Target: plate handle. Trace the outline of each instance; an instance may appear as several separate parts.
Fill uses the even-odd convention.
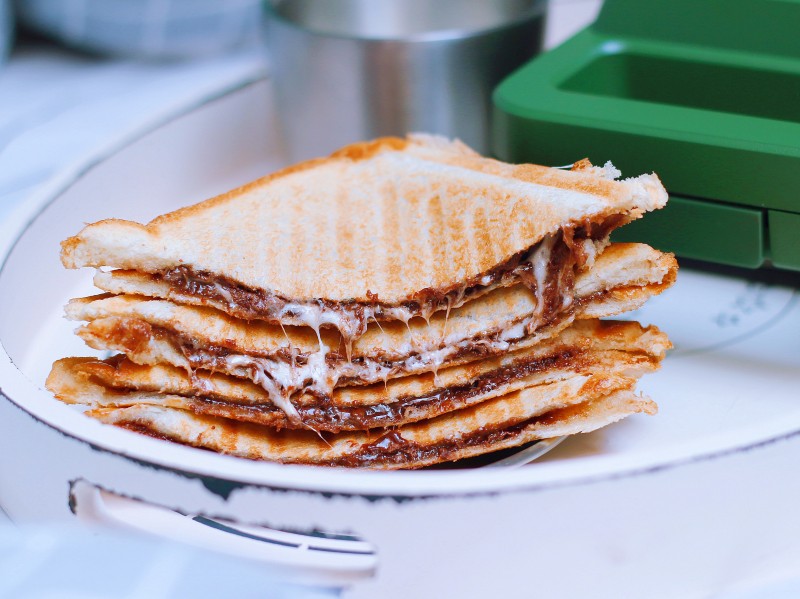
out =
[[[372,544],[353,536],[328,534],[317,532],[306,534],[240,524],[199,515],[186,514],[105,490],[86,480],[77,480],[70,487],[70,505],[77,518],[87,523],[142,533],[170,541],[179,541],[196,548],[218,552],[239,558],[259,561],[265,566],[274,569],[276,579],[315,585],[346,587],[375,576],[378,560],[377,551]]]

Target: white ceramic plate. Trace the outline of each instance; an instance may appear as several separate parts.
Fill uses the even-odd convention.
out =
[[[800,429],[800,405],[797,386],[800,378],[800,303],[797,288],[682,268],[676,286],[627,317],[658,325],[669,334],[675,345],[660,372],[645,377],[639,387],[657,401],[661,409],[656,417],[635,416],[601,431],[569,439],[534,467],[513,479],[530,483],[608,474],[732,450]],[[69,298],[93,293],[90,269],[68,272],[58,264],[59,241],[78,231],[84,223],[110,217],[146,221],[161,213],[205,198],[278,167],[282,163],[281,152],[267,130],[267,97],[262,84],[213,104],[191,120],[177,120],[95,166],[55,198],[39,215],[37,206],[31,206],[32,223],[21,231],[7,231],[6,242],[23,233],[0,275],[2,311],[0,338],[14,365],[39,389],[55,359],[67,355],[93,354],[72,332],[76,325],[63,319],[63,306]],[[367,492],[436,491],[441,475],[401,473],[378,478],[337,471],[330,480],[349,488],[352,482]],[[27,407],[34,392],[43,420],[80,425],[73,432],[83,437],[85,425],[68,409],[30,387],[9,396]],[[101,437],[115,448],[151,445],[152,441],[104,426]],[[159,457],[180,461],[186,451],[214,471],[215,456],[183,447],[174,457],[157,443]],[[267,465],[234,459],[236,476],[261,480]],[[236,144],[236,152],[218,156],[214,134]],[[478,480],[470,481],[461,474],[459,484],[483,486]],[[229,459],[225,457],[223,471],[231,475]],[[254,116],[234,119],[234,111]],[[197,148],[206,139],[208,147]]]

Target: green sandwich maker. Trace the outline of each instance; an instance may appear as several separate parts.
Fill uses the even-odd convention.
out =
[[[506,161],[561,165],[586,157],[599,166],[610,160],[626,175],[655,171],[671,194],[667,207],[617,231],[614,239],[644,241],[684,257],[749,268],[769,266],[800,271],[800,0],[607,0],[595,22],[562,45],[534,59],[503,81],[494,92],[493,154]]]

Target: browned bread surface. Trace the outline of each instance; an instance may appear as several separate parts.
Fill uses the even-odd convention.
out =
[[[311,431],[281,430],[209,416],[200,416],[170,405],[170,395],[159,399],[160,405],[152,405],[144,401],[127,407],[115,407],[120,394],[84,380],[74,389],[55,389],[63,395],[70,393],[92,395],[94,408],[87,413],[102,421],[174,441],[246,458],[291,463],[383,468],[415,468],[514,446],[537,439],[590,431],[637,412],[654,413],[657,406],[648,399],[636,396],[631,390],[636,380],[618,375],[578,376],[529,388],[434,418],[387,430],[343,433],[321,437]]]
[[[62,260],[66,267],[105,266],[151,272],[187,265],[196,270],[219,274],[248,287],[299,300],[325,299],[333,301],[377,299],[399,304],[421,290],[449,288],[485,272],[561,228],[617,214],[632,218],[665,205],[667,194],[655,174],[616,182],[604,170],[582,163],[573,171],[530,165],[512,165],[481,157],[460,143],[421,134],[404,139],[389,138],[350,146],[329,157],[294,166],[212,199],[160,217],[146,225],[113,219],[92,224],[62,244]]]

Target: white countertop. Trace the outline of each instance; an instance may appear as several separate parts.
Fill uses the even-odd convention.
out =
[[[95,158],[204,99],[241,84],[265,76],[265,62],[261,53],[249,52],[196,62],[151,63],[94,58],[69,52],[52,45],[24,45],[15,50],[9,62],[0,72],[0,219],[6,217],[25,198],[41,192],[64,177],[87,167]]]

